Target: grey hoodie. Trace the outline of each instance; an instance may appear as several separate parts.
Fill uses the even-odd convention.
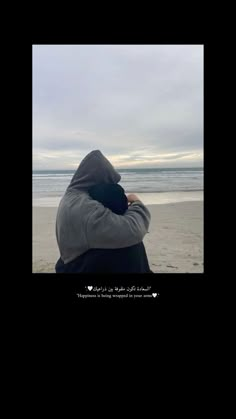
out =
[[[131,204],[123,216],[113,213],[110,209],[106,208],[99,202],[92,199],[88,193],[88,189],[95,184],[104,183],[118,183],[121,177],[106,158],[98,149],[91,152],[82,160],[69,185],[59,205],[56,220],[56,236],[61,258],[64,263],[68,263],[84,253],[88,250],[93,248],[108,249],[125,248],[141,242],[148,229],[150,221],[150,213],[143,203],[136,201]]]

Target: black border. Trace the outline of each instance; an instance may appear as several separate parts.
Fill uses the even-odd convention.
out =
[[[105,305],[123,307],[128,305],[133,307],[134,305],[139,307],[148,305],[154,307],[164,307],[179,310],[185,307],[189,308],[201,305],[204,300],[205,293],[203,289],[207,289],[209,282],[209,270],[210,260],[208,256],[208,244],[207,240],[208,234],[206,205],[208,207],[207,198],[208,168],[208,156],[205,138],[208,137],[206,121],[206,99],[208,96],[206,93],[208,83],[206,67],[209,48],[209,44],[202,39],[198,42],[139,42],[123,41],[113,42],[101,42],[108,44],[124,43],[143,44],[203,44],[204,46],[204,273],[200,274],[165,274],[121,276],[100,276],[84,275],[77,279],[72,275],[43,274],[30,272],[30,280],[28,289],[31,302],[35,305],[42,309],[45,305],[61,307],[67,305],[71,307],[75,307],[88,305],[88,307]],[[118,286],[139,285],[152,287],[152,292],[156,292],[159,294],[158,298],[152,299],[121,300],[95,299],[85,299],[83,300],[76,298],[76,294],[84,289],[85,285],[93,284],[99,286],[113,285]],[[70,43],[87,43],[100,44],[100,42],[81,42],[65,42],[65,44]],[[32,44],[43,43],[47,42],[41,42],[33,41],[31,45],[31,64],[32,62]],[[32,266],[32,245],[31,247],[31,268]],[[32,84],[31,82],[31,104],[32,102]],[[31,224],[31,244],[32,242],[32,222]],[[31,197],[32,195],[32,179],[31,181]],[[31,130],[31,140],[32,138],[32,128]]]

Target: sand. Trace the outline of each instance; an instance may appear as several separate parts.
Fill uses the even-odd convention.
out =
[[[149,261],[150,266],[153,272],[158,273],[203,273],[204,269],[203,262],[203,201],[193,201],[191,202],[182,202],[157,205],[147,205],[151,213],[151,220],[149,232],[144,238],[144,242]],[[33,272],[55,273],[55,263],[59,257],[59,253],[56,241],[55,232],[56,207],[33,207]]]

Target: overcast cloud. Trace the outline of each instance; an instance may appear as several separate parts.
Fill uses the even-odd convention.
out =
[[[92,150],[100,149],[116,167],[201,167],[203,163],[203,45],[33,45],[33,169],[75,169],[83,157]]]

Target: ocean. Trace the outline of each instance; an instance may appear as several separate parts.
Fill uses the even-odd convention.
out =
[[[187,191],[192,194],[187,194],[191,199],[191,196],[203,196],[203,168],[181,168],[163,169],[156,168],[154,169],[117,169],[121,176],[120,184],[124,189],[126,193],[141,193],[142,196],[148,192],[150,197],[158,194],[156,193],[166,193],[175,196],[185,196]],[[33,205],[56,205],[63,195],[73,176],[74,171],[68,170],[50,170],[36,171],[33,171]]]

